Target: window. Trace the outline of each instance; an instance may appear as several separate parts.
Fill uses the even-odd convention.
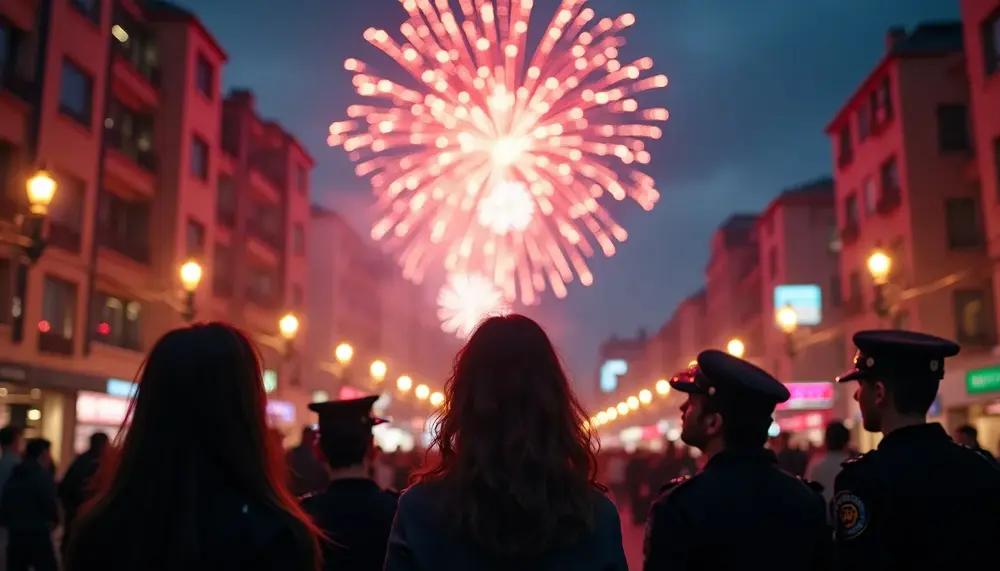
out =
[[[38,324],[40,334],[39,339],[39,350],[67,354],[73,354],[73,343],[76,313],[77,287],[74,283],[50,276],[46,276],[44,284],[43,295],[42,320]]]
[[[983,345],[991,343],[993,337],[991,324],[987,313],[986,294],[981,290],[955,290],[953,294],[956,332],[955,340],[960,344],[968,344]]]
[[[874,180],[871,176],[865,179],[862,187],[863,191],[864,209],[866,217],[871,215],[876,212],[878,197],[878,190]]]
[[[878,92],[879,94],[879,107],[876,119],[879,124],[893,120],[894,115],[892,99],[891,78],[887,76],[884,77]]]
[[[139,302],[133,301],[99,292],[95,296],[95,317],[97,321],[91,336],[95,341],[122,348],[136,350],[140,349],[140,330],[142,306]]]
[[[962,104],[950,104],[937,106],[937,122],[939,150],[943,152],[956,152],[967,151],[971,149],[970,127],[967,106]]]
[[[982,26],[981,34],[984,51],[984,58],[985,72],[987,76],[994,74],[1000,69],[1000,12],[996,12],[984,22]]]
[[[61,75],[60,88],[60,111],[78,121],[89,128],[92,122],[93,92],[93,78],[68,59],[64,59]]]
[[[231,296],[233,292],[233,277],[234,263],[232,251],[229,247],[223,244],[216,243],[214,249],[212,277],[213,275],[213,293],[222,296]]]
[[[306,170],[303,166],[299,165],[296,168],[296,187],[301,194],[308,194],[308,179]]]
[[[50,209],[50,227],[49,238],[51,243],[57,247],[72,252],[79,252],[81,247],[81,233],[84,208],[87,192],[87,185],[86,181],[70,174],[63,172],[56,175],[58,190],[54,196]]]
[[[217,179],[217,189],[216,220],[227,226],[231,227],[235,224],[236,202],[236,193],[233,179],[225,175],[219,175]]]
[[[843,293],[840,275],[838,273],[830,277],[830,299],[832,306],[836,308],[841,306]]]
[[[78,11],[88,19],[95,23],[100,23],[101,11],[101,0],[71,0],[70,4]]]
[[[138,112],[130,108],[113,96],[108,103],[108,113],[104,123],[107,133],[109,144],[119,152],[148,171],[154,172],[156,167],[156,157],[153,151],[153,139],[154,119],[152,115]]]
[[[34,74],[35,48],[32,43],[32,37],[25,31],[0,18],[0,89],[9,90],[23,100],[27,101],[33,99],[32,78]]]
[[[205,253],[206,239],[206,230],[204,225],[194,220],[189,218],[187,222],[186,235],[186,244],[187,256],[198,259],[202,259]]]
[[[858,112],[858,130],[859,142],[862,142],[866,140],[870,132],[871,116],[871,106],[868,104],[863,104]]]
[[[295,224],[293,231],[293,250],[295,255],[300,256],[305,254],[305,235],[303,226],[300,224]]]
[[[12,304],[13,266],[8,258],[0,258],[0,323],[10,323],[12,316]]]
[[[882,165],[880,171],[881,195],[878,202],[883,204],[883,210],[888,211],[894,206],[898,204],[900,199],[900,183],[899,179],[898,166],[895,158],[891,158]]]
[[[980,229],[980,225],[977,199],[973,197],[964,197],[962,198],[949,198],[945,200],[947,244],[949,249],[960,249],[977,248],[983,245],[983,238]]]
[[[852,192],[846,196],[844,206],[845,210],[844,212],[845,226],[849,228],[855,228],[858,224],[858,206],[856,193]]]
[[[192,137],[191,155],[190,159],[192,163],[190,167],[192,176],[207,182],[209,175],[209,147],[207,142],[196,135]]]
[[[997,185],[997,202],[1000,202],[1000,137],[999,137],[993,141],[993,159],[995,171],[995,178]]]
[[[852,159],[852,151],[851,132],[849,124],[845,124],[841,129],[839,135],[839,152],[838,163],[841,167],[847,165]]]
[[[204,55],[198,53],[195,71],[196,75],[195,81],[197,90],[210,99],[213,99],[214,89],[214,69],[212,65]]]
[[[269,307],[273,303],[276,290],[276,280],[271,270],[256,268],[251,268],[248,273],[247,296],[248,300],[258,305]]]
[[[137,262],[145,263],[149,261],[150,238],[149,223],[150,203],[146,201],[129,201],[106,190],[102,193],[98,215],[98,223],[101,230],[101,240],[103,245]]]

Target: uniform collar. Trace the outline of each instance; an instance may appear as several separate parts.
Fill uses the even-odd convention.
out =
[[[899,428],[884,436],[878,446],[880,450],[902,444],[931,440],[950,440],[950,437],[942,426],[938,423],[927,423],[923,424],[907,426]]]
[[[352,490],[356,491],[365,489],[366,488],[378,488],[377,482],[369,478],[357,477],[353,478],[339,478],[331,480],[327,490]]]
[[[730,464],[777,464],[777,457],[773,451],[763,448],[741,448],[739,449],[728,449],[716,454],[710,459],[706,465],[706,469],[711,466],[720,466]]]

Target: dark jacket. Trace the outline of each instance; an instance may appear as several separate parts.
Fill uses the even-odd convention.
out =
[[[11,476],[5,485],[0,513],[0,527],[6,527],[12,532],[51,532],[56,526],[59,520],[59,514],[56,487],[51,471],[34,460],[25,460],[13,468]]]
[[[652,506],[646,529],[644,571],[732,570],[809,571],[825,569],[828,561],[831,531],[827,524],[824,499],[819,491],[802,480],[780,469],[774,452],[761,448],[744,450],[727,450],[713,456],[698,475],[677,480],[666,486]],[[780,545],[780,555],[774,551]]]
[[[837,568],[855,570],[876,569],[883,571],[919,569],[962,569],[981,565],[982,557],[979,547],[994,545],[1000,535],[1000,469],[989,455],[955,443],[938,423],[899,428],[885,436],[876,450],[846,461],[835,482],[835,494],[831,506],[836,525]]]
[[[67,555],[66,571],[137,571],[202,571],[300,571],[310,568],[311,562],[308,546],[297,542],[287,515],[247,501],[240,493],[223,484],[206,491],[197,505],[197,513],[182,517],[180,526],[171,522],[141,521],[119,522],[108,516],[101,521],[94,521],[85,515],[78,521]],[[143,551],[134,540],[139,537],[162,539],[162,543],[154,541],[150,551]],[[178,545],[189,546],[190,551],[180,552]]]
[[[324,543],[324,559],[323,568],[330,571],[381,571],[385,560],[386,546],[397,505],[398,494],[383,490],[372,480],[363,478],[332,480],[325,492],[302,498],[303,507],[330,540]]]
[[[535,560],[498,561],[472,542],[451,532],[439,507],[441,503],[440,493],[425,484],[415,484],[402,494],[389,540],[384,571],[571,571],[627,571],[627,565],[622,545],[621,524],[615,504],[595,489],[597,513],[595,529],[592,536],[570,547],[559,549]]]
[[[58,491],[65,513],[65,524],[68,529],[75,519],[80,507],[91,496],[90,482],[98,470],[101,457],[101,454],[93,450],[88,450],[76,458],[70,466],[58,487]]]

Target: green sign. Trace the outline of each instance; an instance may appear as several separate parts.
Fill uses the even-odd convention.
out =
[[[988,368],[968,371],[966,377],[967,393],[971,395],[995,392],[1000,391],[1000,365]]]

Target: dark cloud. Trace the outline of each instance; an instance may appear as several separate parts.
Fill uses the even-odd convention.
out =
[[[550,300],[532,311],[552,327],[576,375],[590,377],[595,369],[594,353],[600,340],[612,333],[630,334],[641,325],[656,330],[678,301],[701,284],[709,237],[717,224],[732,211],[758,209],[783,188],[830,171],[830,146],[821,129],[882,55],[884,33],[890,25],[912,26],[920,20],[958,18],[957,0],[594,0],[589,4],[602,16],[631,10],[638,19],[623,51],[628,56],[650,55],[672,84],[651,103],[668,107],[673,115],[655,148],[650,174],[655,177],[664,198],[652,214],[626,208],[622,219],[631,236],[612,260],[594,260],[595,283],[590,289],[574,285],[566,301]],[[318,161],[315,191],[317,201],[366,216],[367,182],[356,179],[342,151],[325,148],[326,124],[341,117],[345,106],[356,100],[342,66],[344,58],[372,53],[359,37],[367,26],[397,29],[403,14],[397,0],[248,2],[244,0],[191,1],[187,1],[232,55],[224,77],[227,85],[249,86],[256,91],[261,112],[276,118],[303,140]],[[556,0],[536,0],[536,12],[552,12]]]

